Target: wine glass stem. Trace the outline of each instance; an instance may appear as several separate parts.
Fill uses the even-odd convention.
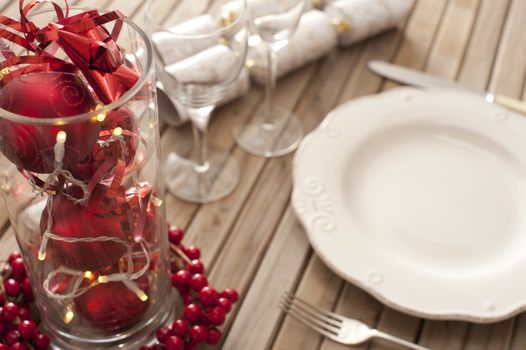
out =
[[[194,139],[194,145],[197,149],[197,164],[195,168],[198,173],[204,173],[208,171],[210,167],[208,160],[207,132],[209,119],[214,107],[209,105],[208,107],[196,108],[187,108],[192,122],[192,124]]]
[[[267,44],[267,54],[268,64],[267,79],[265,99],[265,107],[264,120],[265,124],[272,125],[273,123],[272,113],[273,93],[276,84],[277,74],[277,53],[272,44]]]

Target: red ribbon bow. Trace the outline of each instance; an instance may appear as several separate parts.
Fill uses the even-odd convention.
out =
[[[64,9],[53,0],[19,0],[20,21],[0,15],[0,38],[4,39],[0,46],[0,51],[5,59],[0,65],[0,69],[21,65],[26,66],[22,69],[14,70],[5,76],[0,83],[5,84],[14,76],[25,74],[34,70],[71,71],[80,70],[102,103],[108,104],[117,100],[136,83],[139,78],[139,73],[132,67],[128,66],[122,51],[117,42],[125,17],[120,11],[114,11],[102,14],[95,10],[91,10],[69,17],[69,7],[66,0]],[[52,4],[57,20],[40,29],[28,17],[29,13],[39,4],[44,2]],[[10,42],[32,53],[28,55],[17,56],[5,41]],[[56,53],[60,49],[66,54],[70,62],[57,57]],[[112,22],[116,22],[111,33],[103,26]]]

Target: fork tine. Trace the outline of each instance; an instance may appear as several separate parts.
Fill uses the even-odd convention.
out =
[[[339,339],[335,334],[307,321],[294,310],[293,310],[286,308],[282,305],[280,305],[280,308],[285,312],[292,317],[297,321],[306,327],[315,331],[326,337],[335,341],[340,341]]]
[[[342,324],[342,322],[329,317],[320,312],[317,312],[315,309],[307,307],[306,306],[302,304],[297,302],[289,297],[289,298],[286,299],[288,304],[293,305],[297,308],[302,310],[305,313],[326,323],[336,327],[337,331],[341,328]]]
[[[283,305],[286,309],[284,309],[289,311],[294,312],[300,316],[305,320],[313,324],[317,325],[317,326],[335,334],[336,336],[340,332],[340,328],[330,324],[306,312],[302,309],[293,304]]]
[[[285,293],[289,296],[288,297],[297,302],[303,304],[303,305],[312,309],[326,316],[341,322],[344,322],[345,318],[344,317],[333,312],[328,311],[311,304],[300,298],[290,293]]]
[[[344,322],[345,318],[342,316],[332,312],[325,310],[310,303],[300,298],[289,293],[284,297],[290,299],[292,303],[293,302],[301,305],[312,310],[312,312],[316,312],[337,322]]]

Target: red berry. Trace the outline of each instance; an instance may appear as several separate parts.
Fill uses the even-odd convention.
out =
[[[180,337],[176,336],[170,336],[167,340],[165,345],[166,349],[167,350],[183,350],[185,345],[185,344],[184,340]]]
[[[218,326],[223,324],[225,320],[226,314],[224,309],[220,307],[215,307],[207,311],[207,318],[212,325],[214,325]]]
[[[17,342],[13,344],[9,347],[9,350],[27,350],[27,346],[20,342]]]
[[[199,299],[203,305],[208,306],[213,306],[217,305],[218,301],[218,294],[216,290],[210,287],[203,287],[199,292]]]
[[[32,293],[27,293],[29,294],[24,294],[23,299],[24,302],[26,303],[30,303],[34,301],[35,301],[34,297]]]
[[[202,312],[200,308],[197,304],[188,304],[190,305],[185,306],[183,310],[183,314],[185,319],[191,322],[196,322],[201,318]]]
[[[189,334],[189,338],[193,344],[198,344],[202,343],[206,340],[207,336],[207,332],[205,327],[201,325],[195,325],[190,329]]]
[[[176,288],[181,298],[185,298],[186,297],[191,296],[190,293],[191,292],[190,287],[178,287]]]
[[[228,299],[233,303],[237,302],[239,296],[236,290],[235,290],[231,288],[227,288],[221,293],[221,297],[224,297]]]
[[[26,278],[20,282],[22,292],[26,295],[28,294],[32,294],[32,290],[30,280],[27,278]]]
[[[8,350],[8,348],[5,344],[1,343],[0,344],[0,350]]]
[[[201,318],[198,323],[206,327],[210,326],[211,324],[208,318],[207,313],[208,312],[206,312],[202,314]]]
[[[224,309],[225,312],[228,313],[230,312],[232,307],[232,303],[229,299],[222,297],[218,299],[218,302],[219,306]]]
[[[33,342],[35,346],[38,350],[44,350],[48,349],[50,345],[50,341],[49,337],[43,334],[38,334],[33,341]]]
[[[10,346],[20,341],[20,334],[18,331],[14,330],[12,330],[7,333],[5,337],[5,343],[9,346]]]
[[[2,315],[5,319],[10,321],[14,319],[19,316],[19,308],[16,304],[9,302],[4,305],[2,309]]]
[[[30,303],[34,301],[35,301],[33,294],[25,294],[23,300],[26,303]]]
[[[189,247],[184,248],[184,252],[190,260],[196,260],[200,258],[201,254],[200,249],[197,247],[193,246],[189,246]]]
[[[212,328],[208,330],[207,335],[207,340],[206,338],[207,343],[211,345],[215,345],[219,343],[221,339],[222,335],[222,333],[216,328]]]
[[[192,274],[202,274],[204,271],[204,266],[201,261],[197,260],[193,260],[188,264],[187,265],[187,270]]]
[[[180,270],[173,274],[171,278],[172,285],[175,287],[181,288],[185,288],[189,287],[191,278],[191,273],[185,270]]]
[[[22,320],[18,325],[18,331],[20,334],[22,338],[29,340],[35,337],[37,329],[36,325],[33,321],[29,320]]]
[[[28,308],[22,307],[19,311],[19,318],[22,320],[28,320],[32,317],[31,316]]]
[[[34,301],[34,297],[29,279],[27,278],[25,278],[21,283],[21,289],[23,293],[25,302],[30,302]]]
[[[11,264],[12,271],[14,275],[14,277],[18,280],[22,279],[26,277],[26,272],[23,259],[21,257],[14,259],[12,263]]]
[[[157,330],[156,335],[157,340],[161,343],[164,344],[170,335],[170,329],[167,327],[162,327]]]
[[[184,320],[178,319],[173,322],[171,326],[171,330],[172,334],[177,335],[182,337],[186,336],[186,335],[188,328],[188,322]]]
[[[22,258],[22,256],[21,252],[17,251],[14,251],[9,255],[8,260],[9,264],[11,264],[12,265],[15,259],[16,260],[18,258]]]
[[[10,278],[4,282],[4,286],[6,294],[9,296],[17,296],[21,291],[21,286],[19,282],[14,279]]]
[[[198,292],[202,289],[208,285],[208,282],[205,275],[201,274],[196,274],[194,275],[193,275],[190,281],[190,285],[193,290]]]
[[[193,301],[193,299],[191,295],[187,294],[182,296],[182,300],[184,305],[188,305],[192,303]]]
[[[182,240],[184,235],[184,231],[181,229],[177,227],[170,227],[168,231],[168,234],[170,243],[175,244],[173,245],[178,245],[180,244]]]

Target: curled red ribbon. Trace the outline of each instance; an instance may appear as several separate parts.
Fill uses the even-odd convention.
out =
[[[0,47],[0,51],[6,59],[1,63],[0,69],[24,65],[26,70],[22,71],[14,70],[5,76],[1,83],[8,83],[11,74],[18,75],[34,70],[72,71],[79,70],[84,76],[99,99],[104,104],[109,104],[117,100],[139,80],[139,74],[134,68],[129,66],[117,42],[125,17],[120,11],[114,11],[103,14],[96,10],[89,10],[69,17],[70,9],[66,0],[64,10],[57,2],[50,0],[19,0],[20,21],[0,14],[0,38],[4,41]],[[57,19],[41,29],[30,20],[29,13],[40,3],[50,3],[53,7]],[[33,55],[17,56],[5,41],[9,42],[28,51]],[[65,53],[69,61],[57,57],[56,52],[59,48]],[[111,33],[103,26],[115,21]]]

